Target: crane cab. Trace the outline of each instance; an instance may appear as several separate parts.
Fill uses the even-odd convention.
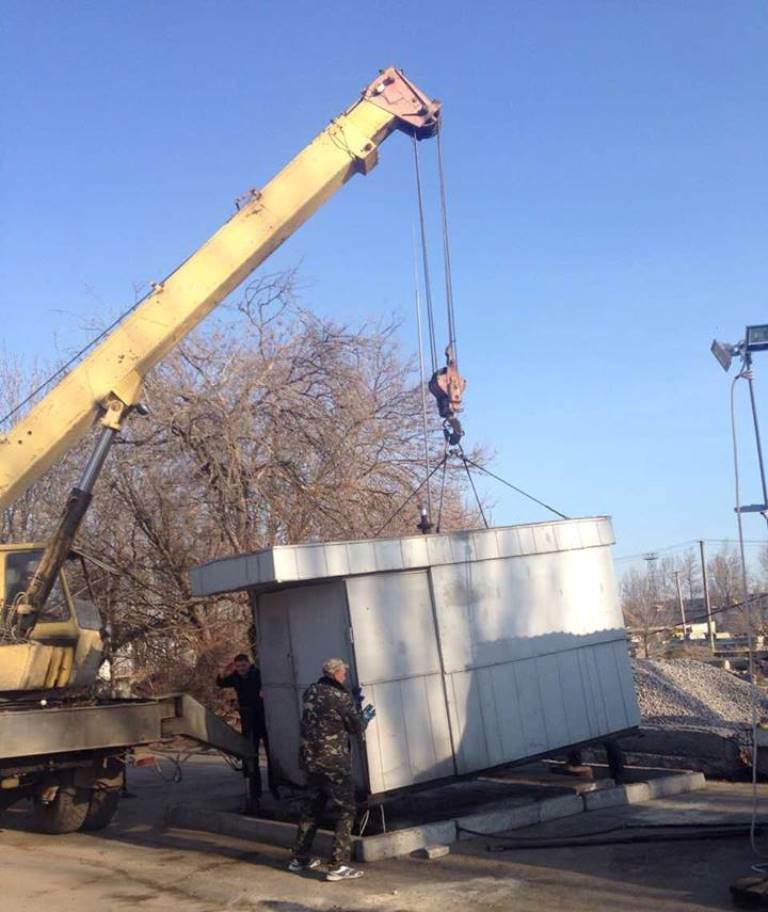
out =
[[[94,683],[103,657],[103,623],[97,608],[89,601],[72,596],[65,565],[58,578],[44,609],[28,638],[15,640],[12,635],[5,634],[0,653],[0,691],[18,692],[73,687],[86,687]],[[0,632],[11,613],[15,602],[26,589],[44,549],[43,543],[0,545]],[[78,557],[74,551],[67,564]]]

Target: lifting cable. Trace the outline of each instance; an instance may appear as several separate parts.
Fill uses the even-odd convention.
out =
[[[419,218],[421,245],[426,307],[432,372],[436,371],[438,367],[437,352],[435,337],[435,326],[427,241],[419,156],[418,141],[414,133],[413,142],[415,171]]]
[[[466,473],[476,500],[479,511],[485,527],[487,530],[489,526],[485,513],[472,476],[469,467],[468,460],[462,452],[461,457]]]
[[[429,447],[429,436],[426,399],[427,389],[424,366],[424,355],[422,335],[422,323],[417,254],[417,244],[415,230],[413,236],[413,256],[415,301],[418,347],[419,377],[421,396],[423,434],[426,494],[426,501],[427,517],[429,522],[432,515],[431,487],[430,482],[431,477]]]
[[[445,183],[441,137],[441,129],[437,131],[437,156],[441,215],[446,303],[448,322],[449,342],[453,359],[458,362],[454,303],[448,221]]]
[[[438,505],[437,523],[434,530],[439,534],[441,527],[448,463],[450,457],[454,456],[459,458],[463,464],[472,488],[485,529],[490,528],[480,498],[470,471],[471,467],[486,474],[564,520],[571,519],[568,515],[564,514],[466,456],[459,447],[447,449],[442,458],[422,481],[385,521],[372,537],[378,537],[381,533],[403,510],[442,467],[442,472]]]
[[[373,537],[377,538],[381,533],[402,511],[413,499],[437,471],[446,464],[448,456],[446,453],[440,461],[431,471],[427,478],[424,479],[388,518],[374,534]]]
[[[443,470],[441,482],[439,506],[437,519],[436,530],[437,534],[441,531],[442,515],[446,478],[448,453],[447,450],[443,458]]]
[[[427,516],[431,519],[431,495],[430,480],[438,470],[442,468],[436,525],[435,529],[439,534],[441,527],[449,457],[457,457],[462,462],[485,529],[490,527],[470,468],[486,474],[562,519],[569,519],[567,515],[499,476],[466,456],[460,444],[461,429],[456,439],[451,438],[451,428],[444,423],[445,444],[442,458],[433,469],[430,465],[426,411],[421,313],[416,246],[417,242],[414,236],[414,270],[417,328],[424,437],[425,478],[386,521],[376,534],[378,536],[426,484],[427,488]],[[457,339],[445,173],[441,136],[442,130],[437,130],[437,159],[443,260],[448,339],[446,354],[449,363],[457,364]],[[415,177],[428,335],[433,378],[438,369],[436,328],[429,263],[423,188],[417,137],[413,135]]]
[[[475,462],[467,457],[464,457],[465,461],[470,465],[486,474],[520,494],[536,503],[556,515],[565,520],[570,519],[570,517],[554,508],[518,487],[497,475],[485,467]]]

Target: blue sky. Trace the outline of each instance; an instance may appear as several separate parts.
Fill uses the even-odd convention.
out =
[[[235,196],[266,181],[384,66],[394,62],[445,105],[444,132],[461,366],[470,383],[464,417],[469,445],[481,441],[496,453],[493,470],[571,515],[612,514],[621,555],[697,538],[734,536],[727,379],[707,350],[713,336],[736,341],[746,323],[766,321],[768,15],[762,2],[707,0],[509,0],[505,2],[293,2],[100,0],[60,2],[4,0],[0,40],[3,140],[0,164],[2,348],[47,362],[83,340],[87,322],[115,313],[133,300],[135,286],[166,275],[230,214]],[[397,135],[383,146],[380,166],[367,178],[356,178],[265,265],[269,271],[299,264],[305,304],[347,320],[399,314],[405,351],[415,349],[411,240],[415,209],[410,143]],[[538,508],[494,485],[482,487],[495,501],[494,522],[511,523],[547,518]],[[740,409],[747,502],[759,497],[744,409]],[[757,361],[760,408],[768,401],[768,365]],[[749,538],[764,534],[755,518],[746,522]],[[433,164],[434,144],[422,148],[426,166]]]

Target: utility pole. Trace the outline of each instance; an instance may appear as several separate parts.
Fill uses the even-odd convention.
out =
[[[703,540],[699,540],[702,574],[704,600],[707,622],[707,634],[711,650],[714,655],[715,649],[715,638],[712,624],[710,594],[709,591],[707,570],[705,554],[705,544]]]
[[[684,641],[686,638],[686,617],[680,582],[680,571],[675,569],[674,573],[677,595],[678,603],[682,619],[683,637]]]
[[[654,562],[658,559],[658,555],[654,552],[648,552],[644,557],[647,569],[647,580],[649,600],[648,613],[648,618],[645,625],[644,638],[644,648],[645,658],[649,658],[649,642],[653,626],[650,620],[651,616],[657,626],[658,618],[656,614],[658,610],[656,603],[656,583],[654,570],[655,566]]]

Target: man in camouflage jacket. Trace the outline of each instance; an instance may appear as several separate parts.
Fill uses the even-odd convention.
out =
[[[327,801],[331,802],[336,818],[334,847],[328,879],[338,880],[361,876],[361,872],[347,866],[351,856],[351,835],[356,809],[351,760],[351,736],[361,736],[374,712],[371,707],[361,711],[346,686],[347,665],[342,659],[332,658],[323,664],[323,676],[305,691],[299,762],[307,777],[307,795],[302,810],[290,869],[297,872],[318,866],[320,860],[311,858],[311,846]]]

